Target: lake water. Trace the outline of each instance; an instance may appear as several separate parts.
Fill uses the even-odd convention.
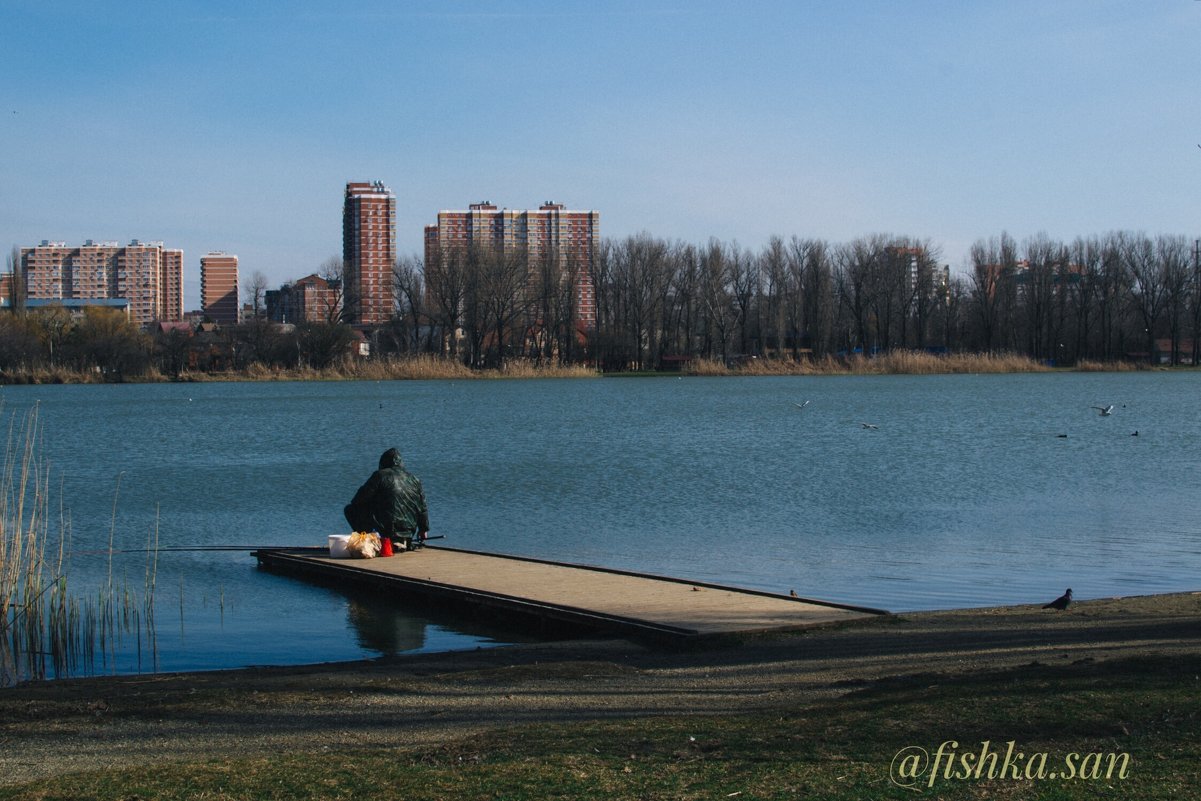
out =
[[[609,566],[903,611],[1049,601],[1070,585],[1079,598],[1197,589],[1201,551],[1201,372],[923,376],[294,383],[4,387],[4,412],[20,414],[37,402],[57,506],[59,487],[71,522],[71,587],[84,591],[107,575],[110,531],[117,548],[144,549],[157,531],[160,546],[237,545],[319,545],[347,528],[340,512],[386,448],[397,445],[426,488],[433,533],[446,535],[446,545]],[[389,653],[472,648],[510,640],[510,633],[479,630],[426,609],[420,613],[260,571],[248,552],[164,552],[158,558],[155,643],[125,643],[105,671],[175,670],[342,660]],[[144,553],[117,557],[113,571],[140,591],[147,568]],[[1089,406],[1111,404],[1115,412],[1104,418]]]

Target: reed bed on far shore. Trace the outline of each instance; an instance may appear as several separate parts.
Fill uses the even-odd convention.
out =
[[[245,370],[223,373],[183,373],[179,379],[186,381],[342,381],[365,380],[456,380],[534,378],[577,378],[594,377],[599,375],[594,368],[578,365],[535,364],[527,361],[509,361],[499,368],[474,370],[453,359],[424,354],[367,361],[346,361],[320,369],[308,367],[277,368],[254,364]]]
[[[910,375],[967,373],[1025,373],[1061,370],[1084,372],[1129,372],[1169,368],[1118,360],[1083,360],[1074,365],[1055,367],[1023,355],[975,353],[934,354],[919,351],[897,350],[873,356],[826,356],[817,358],[755,357],[730,360],[696,358],[684,366],[683,375],[710,376],[871,375]],[[219,372],[185,371],[172,378],[153,367],[143,374],[123,376],[120,380],[132,383],[281,381],[440,380],[591,378],[603,375],[654,374],[653,370],[641,372],[602,371],[591,365],[541,364],[521,359],[508,360],[499,368],[472,369],[454,358],[429,354],[418,354],[367,360],[345,360],[323,368],[304,366],[285,368],[254,363],[244,369]],[[106,379],[101,373],[56,367],[0,372],[0,384],[64,384],[101,383]]]
[[[728,364],[719,360],[695,360],[684,370],[685,374],[704,376],[843,375],[889,375],[984,374],[1051,372],[1056,369],[1040,361],[1016,354],[934,354],[917,351],[897,350],[871,357],[859,355],[844,357],[829,356],[808,360],[758,358]],[[1083,362],[1070,369],[1085,371],[1128,371],[1148,369],[1148,365],[1139,365],[1126,362]]]

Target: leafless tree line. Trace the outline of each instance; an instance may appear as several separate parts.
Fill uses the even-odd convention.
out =
[[[512,357],[568,363],[587,361],[611,369],[654,369],[674,359],[798,359],[902,349],[1018,353],[1058,363],[1152,357],[1158,340],[1172,343],[1164,353],[1174,363],[1195,361],[1193,349],[1201,336],[1201,283],[1195,250],[1186,237],[1118,232],[1061,242],[1040,234],[1019,243],[1007,234],[977,241],[970,250],[968,272],[956,275],[939,262],[939,250],[926,239],[876,234],[839,244],[817,239],[775,237],[757,251],[714,239],[703,245],[668,241],[645,234],[599,242],[588,265],[556,252],[537,254],[476,249],[448,255],[429,265],[414,256],[399,261],[394,272],[398,313],[388,331],[397,351],[446,353],[476,367],[494,366]],[[580,320],[580,296],[592,291],[596,320]]]

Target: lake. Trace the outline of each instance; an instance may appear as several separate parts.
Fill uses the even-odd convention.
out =
[[[72,591],[88,592],[108,576],[107,548],[142,550],[158,538],[154,642],[123,642],[98,671],[179,670],[343,660],[393,653],[484,647],[513,640],[515,633],[486,630],[426,608],[418,611],[260,571],[249,553],[168,551],[175,547],[323,545],[328,535],[347,531],[341,510],[387,448],[397,446],[426,489],[433,533],[446,535],[445,545],[621,568],[904,611],[1047,601],[1071,585],[1078,599],[1199,589],[1201,469],[1201,372],[988,375],[253,383],[4,387],[0,392],[8,416],[38,405],[57,521],[59,493],[69,522]],[[145,552],[114,557],[113,572],[140,592],[148,567]],[[1089,407],[1114,404],[1108,417]]]

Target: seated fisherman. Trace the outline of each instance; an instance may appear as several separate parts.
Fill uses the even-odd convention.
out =
[[[420,481],[404,468],[399,450],[391,448],[380,457],[379,467],[359,489],[344,510],[345,517],[354,531],[376,531],[403,548],[411,547],[412,540],[424,541],[429,530],[427,506]]]

